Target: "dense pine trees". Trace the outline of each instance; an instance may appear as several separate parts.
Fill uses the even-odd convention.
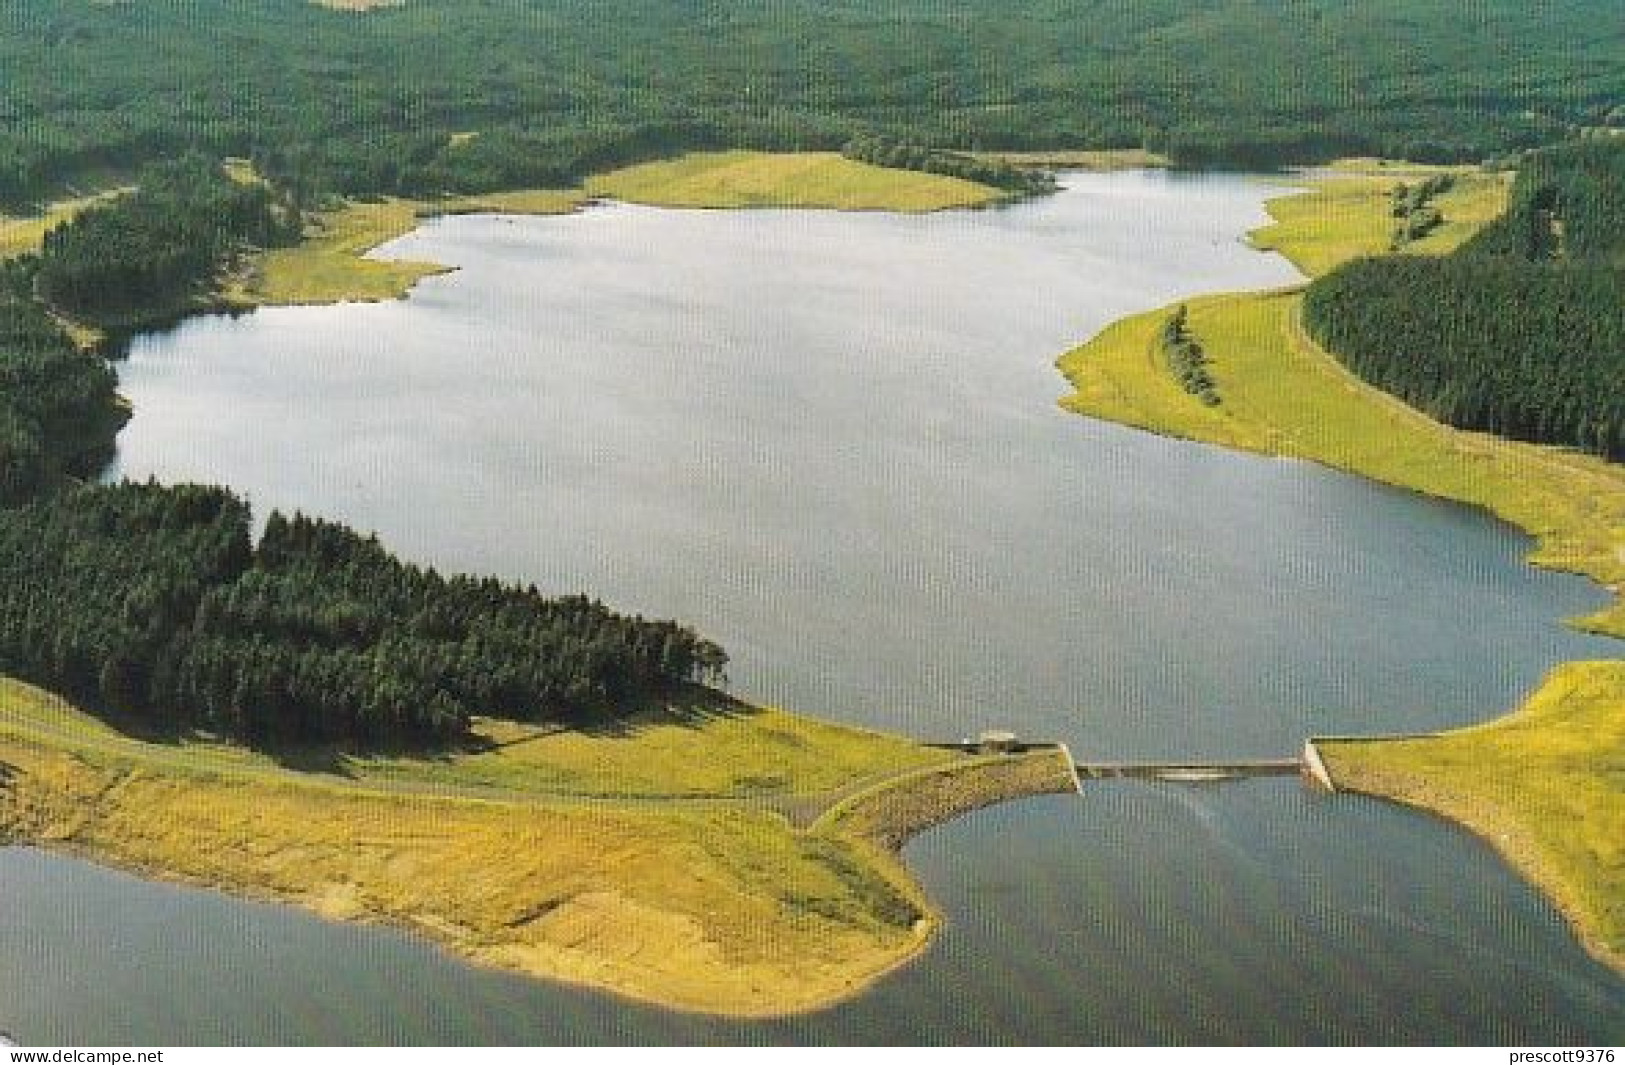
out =
[[[1625,135],[1597,137],[1530,153],[1519,163],[1519,174],[1507,213],[1474,237],[1466,252],[1537,261],[1560,260],[1589,263],[1625,263]]]
[[[84,211],[46,233],[36,280],[37,293],[48,303],[86,322],[121,328],[152,324],[181,314],[213,287],[215,276],[238,249],[297,241],[301,228],[299,211],[279,200],[261,183],[242,184],[228,178],[217,165],[195,156],[175,163],[151,167],[140,175],[137,190]]]
[[[1519,171],[1508,212],[1453,255],[1438,258],[1401,255],[1355,261],[1314,282],[1304,299],[1304,320],[1312,335],[1362,377],[1449,424],[1530,440],[1571,445],[1615,458],[1625,458],[1625,138],[1581,142],[1533,153]]]
[[[222,488],[125,484],[77,488],[0,513],[0,671],[59,690],[128,724],[164,729],[203,728],[260,743],[425,744],[457,737],[473,713],[536,720],[610,709],[674,683],[718,679],[727,660],[721,649],[677,624],[625,617],[582,597],[552,598],[492,579],[449,578],[402,563],[374,541],[333,523],[273,515],[258,546],[251,545],[248,507]]]

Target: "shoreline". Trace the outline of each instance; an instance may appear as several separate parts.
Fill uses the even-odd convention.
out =
[[[575,214],[601,203],[615,202],[677,210],[811,210],[913,214],[1000,207],[1017,199],[998,189],[940,175],[878,167],[830,153],[780,153],[735,151],[690,153],[592,175],[575,188],[511,190],[434,199],[387,198],[375,201],[352,200],[317,214],[313,226],[299,246],[261,251],[198,313],[244,313],[261,307],[326,305],[404,299],[421,279],[455,271],[455,267],[429,262],[366,258],[371,251],[410,233],[426,220],[469,214],[544,216]]]
[[[1068,411],[1176,438],[1279,458],[1309,461],[1436,499],[1478,507],[1532,539],[1526,565],[1585,577],[1610,598],[1601,610],[1562,623],[1605,637],[1625,637],[1625,468],[1571,450],[1513,441],[1445,426],[1361,381],[1310,339],[1299,323],[1300,296],[1312,277],[1356,255],[1379,253],[1386,231],[1384,176],[1352,176],[1345,171],[1306,181],[1309,189],[1266,201],[1272,222],[1247,234],[1253,247],[1282,254],[1307,276],[1303,284],[1273,290],[1206,295],[1117,321],[1056,361],[1075,391],[1058,402]],[[1427,811],[1488,840],[1512,869],[1554,903],[1587,953],[1625,975],[1625,938],[1610,945],[1601,929],[1616,923],[1625,885],[1601,854],[1577,855],[1560,873],[1545,855],[1572,825],[1540,807],[1552,782],[1538,777],[1507,785],[1517,763],[1503,751],[1499,764],[1481,760],[1493,735],[1529,725],[1528,708],[1539,704],[1570,671],[1597,664],[1573,663],[1560,668],[1513,714],[1494,711],[1480,724],[1427,737],[1359,740],[1372,761],[1358,776],[1339,764],[1334,743],[1317,740],[1336,786]],[[1603,820],[1600,838],[1625,838],[1625,793],[1608,785],[1607,744],[1556,717],[1538,720],[1515,753],[1560,747],[1580,765],[1567,782],[1591,804],[1568,815]],[[1209,407],[1185,391],[1159,359],[1155,336],[1174,306],[1182,305],[1205,349],[1221,402]],[[1460,216],[1419,252],[1448,253],[1491,215],[1498,178],[1477,177],[1480,187],[1456,191]],[[1579,713],[1625,719],[1624,686],[1576,695]],[[1525,800],[1533,825],[1471,796],[1499,783]],[[1432,782],[1453,747],[1465,750],[1455,792]],[[1408,746],[1419,747],[1411,770],[1393,768]]]
[[[0,783],[0,838],[120,869],[135,875],[302,909],[326,918],[391,926],[421,936],[469,963],[578,985],[667,1008],[740,1018],[780,1016],[822,1009],[855,995],[920,954],[942,919],[893,846],[839,826],[799,829],[750,790],[725,797],[610,798],[565,793],[497,798],[412,791],[347,790],[330,779],[231,766],[232,755],[209,751],[200,766],[129,739],[80,744],[46,729],[18,734],[0,714],[0,751],[19,763],[50,762],[47,771],[18,770]],[[738,834],[722,854],[706,855],[731,885],[738,916],[716,915],[729,901],[685,908],[638,896],[642,878],[609,869],[555,899],[528,903],[502,927],[477,926],[476,903],[435,897],[435,883],[424,882],[422,898],[389,894],[396,876],[338,856],[327,873],[298,875],[277,865],[279,853],[310,850],[299,824],[368,804],[409,819],[404,807],[434,805],[442,818],[498,819],[517,812],[557,818],[550,835],[564,850],[602,825],[574,824],[581,819],[624,818],[631,851],[642,845],[666,858],[661,838],[704,851],[718,835]],[[599,194],[581,190],[522,190],[433,201],[350,201],[319,215],[298,246],[261,252],[238,266],[214,295],[185,314],[241,313],[264,306],[378,301],[406,297],[421,278],[452,270],[442,264],[364,258],[371,251],[441,214],[558,214],[579,212]],[[632,168],[628,203],[649,198],[636,193],[720,170],[725,180],[707,187],[707,197],[755,182],[773,207],[909,211],[974,207],[1002,197],[999,191],[950,178],[874,167],[837,157],[729,153]],[[981,783],[981,764],[937,766],[923,778],[938,783],[950,776],[960,812],[1023,796],[1032,781]],[[909,762],[877,784],[872,773],[850,778],[864,794],[894,793],[913,779]],[[456,846],[439,835],[410,843],[414,861],[433,861]],[[245,820],[245,811],[282,802],[295,808],[286,825]],[[906,742],[880,733],[818,725],[877,748]],[[834,185],[827,204],[791,188],[811,174]],[[648,973],[638,961],[645,933],[670,944]],[[803,956],[787,966],[766,930],[799,947]],[[362,821],[341,829],[340,852],[367,837]],[[151,808],[132,813],[124,793],[152,789]],[[508,835],[493,839],[472,861],[504,855]],[[807,885],[806,901],[784,897],[785,883]],[[166,808],[180,839],[164,839]],[[791,792],[791,806],[819,799]],[[947,758],[919,747],[914,758]],[[729,948],[730,932],[751,945]],[[593,181],[626,180],[626,170]]]

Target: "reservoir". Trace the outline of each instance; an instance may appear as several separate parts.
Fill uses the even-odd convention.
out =
[[[1063,413],[1053,358],[1121,316],[1201,292],[1278,286],[1298,279],[1291,266],[1242,243],[1273,189],[1239,176],[1074,175],[1061,195],[1005,209],[933,215],[669,211],[609,204],[564,218],[457,217],[433,221],[378,254],[454,265],[404,301],[203,318],[137,341],[120,374],[136,410],[114,475],[222,481],[269,509],[302,509],[373,530],[404,556],[449,571],[490,572],[692,624],[728,647],[736,695],[841,720],[948,739],[991,726],[1069,742],[1082,760],[1281,757],[1312,733],[1434,729],[1487,718],[1512,705],[1557,661],[1618,656],[1620,645],[1566,631],[1559,621],[1602,604],[1598,588],[1522,565],[1528,540],[1481,514],[1320,469],[1159,438]],[[925,957],[847,1005],[790,1021],[742,1024],[686,1017],[568,988],[471,969],[412,937],[157,884],[26,850],[0,852],[0,1028],[43,1042],[1335,1042],[1616,1043],[1625,1037],[1625,983],[1588,959],[1551,908],[1472,837],[1426,817],[1362,798],[1319,796],[1281,779],[1210,786],[1099,783],[1082,799],[1040,799],[984,812],[917,840],[908,858],[947,913],[948,928]]]

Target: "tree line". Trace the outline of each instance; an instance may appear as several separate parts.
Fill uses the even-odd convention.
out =
[[[103,358],[76,345],[33,297],[36,262],[12,260],[0,263],[0,505],[25,501],[70,479],[92,477],[112,455],[115,436],[129,416],[116,394],[116,376]]]
[[[1559,146],[1532,153],[1518,173],[1506,213],[1452,255],[1441,257],[1399,255],[1352,261],[1313,283],[1304,297],[1304,321],[1312,336],[1364,379],[1449,424],[1527,440],[1573,446],[1620,460],[1625,454],[1625,248],[1625,139],[1606,139]]]
[[[639,156],[705,146],[835,149],[867,133],[933,148],[966,151],[1138,146],[1166,152],[1183,165],[1267,166],[1357,152],[1440,161],[1471,160],[1554,140],[1573,128],[1625,123],[1619,92],[1625,64],[1614,39],[1595,31],[1617,15],[1617,0],[1486,1],[1466,20],[1449,4],[1394,0],[1302,0],[1289,4],[1243,0],[1106,2],[957,0],[948,16],[939,0],[703,4],[665,0],[603,0],[589,9],[559,0],[466,0],[457,4],[413,2],[358,14],[300,0],[189,0],[185,3],[102,4],[79,0],[9,0],[0,15],[0,204],[27,204],[72,185],[116,179],[134,165],[189,152],[248,157],[290,191],[431,194],[572,181],[591,168]],[[1359,85],[1359,106],[1349,106],[1348,85]]]

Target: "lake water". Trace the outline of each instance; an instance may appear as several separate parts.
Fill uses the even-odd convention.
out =
[[[1122,315],[1198,292],[1284,284],[1294,271],[1240,243],[1270,189],[1245,179],[1133,173],[1074,177],[1063,195],[1003,210],[916,217],[788,212],[682,212],[607,205],[564,219],[465,217],[436,220],[383,252],[457,265],[401,302],[199,319],[136,343],[122,377],[138,414],[121,439],[120,473],[227,482],[268,508],[302,508],[376,530],[401,553],[446,570],[490,571],[694,624],[730,649],[735,692],[826,716],[944,738],[992,725],[1065,740],[1085,759],[1292,755],[1308,733],[1434,728],[1480,719],[1514,703],[1554,662],[1619,652],[1556,623],[1603,602],[1597,588],[1521,565],[1528,541],[1480,514],[1300,464],[1240,456],[1065,415],[1053,357]],[[1275,780],[1202,787],[1118,783],[984,812],[923,837],[908,854],[950,920],[928,955],[855,1002],[794,1022],[738,1025],[685,1017],[567,988],[473,970],[408,937],[140,881],[31,851],[0,851],[0,1024],[27,1040],[169,1042],[200,1041],[1617,1042],[1625,1037],[1625,983],[1588,960],[1548,906],[1471,837],[1418,814]]]

